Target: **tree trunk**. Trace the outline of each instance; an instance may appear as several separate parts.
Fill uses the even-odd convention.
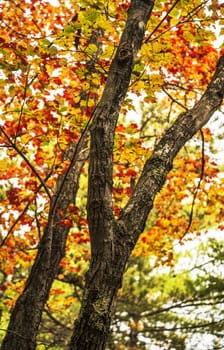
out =
[[[64,255],[67,236],[70,229],[59,222],[63,219],[55,209],[58,208],[66,214],[67,206],[72,203],[75,203],[75,199],[78,188],[78,182],[81,171],[86,158],[83,153],[82,161],[78,161],[70,171],[65,182],[63,177],[58,178],[57,183],[58,194],[57,205],[53,198],[51,208],[56,204],[54,209],[50,210],[48,224],[41,239],[37,255],[29,276],[26,282],[24,290],[17,300],[16,304],[12,312],[6,336],[3,341],[1,349],[6,350],[18,349],[25,350],[34,350],[36,347],[36,337],[41,319],[43,308],[48,298],[51,286],[57,273],[58,266],[61,260]],[[62,182],[64,188],[62,192],[61,189]]]
[[[113,147],[115,130],[120,110],[121,103],[125,97],[129,84],[137,52],[141,46],[145,29],[155,1],[133,0],[128,11],[128,18],[115,56],[111,64],[105,88],[101,99],[94,113],[90,130],[91,135],[89,172],[88,177],[88,193],[87,210],[91,244],[91,262],[86,281],[86,285],[79,317],[75,324],[73,335],[71,340],[70,349],[100,350],[105,348],[110,328],[112,310],[116,299],[118,290],[121,286],[122,279],[126,263],[134,245],[123,228],[115,221],[113,211],[112,198]]]
[[[106,343],[110,330],[110,325],[114,310],[118,291],[121,286],[126,263],[133,248],[133,243],[125,239],[126,237],[117,225],[114,225],[113,229],[114,235],[114,248],[111,247],[110,240],[106,246],[103,254],[93,255],[88,273],[86,279],[86,285],[79,317],[75,324],[70,346],[70,350],[101,350],[105,349]]]
[[[210,119],[213,114],[221,105],[224,95],[224,55],[219,61],[213,78],[202,98],[192,109],[181,114],[174,123],[166,132],[155,148],[151,157],[146,161],[143,171],[127,204],[120,214],[118,220],[114,220],[109,204],[108,185],[101,180],[100,184],[105,186],[102,192],[100,186],[90,187],[89,192],[89,215],[90,229],[92,233],[92,260],[87,279],[85,291],[79,318],[75,323],[73,335],[71,341],[70,350],[105,350],[106,342],[108,337],[113,305],[116,300],[118,290],[121,285],[125,265],[131,252],[144,228],[146,220],[153,205],[154,198],[164,184],[168,173],[172,168],[172,164],[175,157],[184,144]],[[91,184],[91,178],[99,182],[100,164],[100,152],[101,148],[96,146],[99,134],[92,132],[92,164],[90,160],[89,187]],[[99,172],[97,177],[93,176],[92,170],[96,176],[96,168]],[[98,197],[95,191],[98,187]],[[101,172],[105,177],[106,172]]]
[[[216,72],[206,92],[192,110],[182,113],[156,146],[152,156],[146,162],[142,173],[134,189],[130,199],[117,220],[114,219],[112,201],[113,141],[121,103],[126,95],[135,59],[143,40],[145,28],[154,4],[154,0],[132,0],[128,13],[128,18],[115,57],[112,62],[102,97],[92,117],[90,152],[89,177],[87,210],[91,243],[91,262],[89,271],[86,277],[86,284],[80,314],[75,324],[70,346],[70,350],[105,350],[114,305],[118,290],[121,286],[125,265],[145,225],[146,220],[153,205],[154,198],[165,182],[167,174],[171,169],[173,160],[180,149],[210,118],[214,112],[222,103],[224,92],[224,56],[219,60]],[[57,271],[57,266],[63,254],[68,230],[62,225],[54,225],[59,221],[57,216],[49,216],[49,222],[40,245],[36,259],[30,275],[27,281],[24,292],[19,298],[10,320],[8,331],[2,346],[2,350],[31,350],[35,349],[36,336],[44,304],[47,299],[51,285]],[[71,175],[69,182],[64,184],[63,194],[58,198],[57,205],[66,209],[67,205],[73,202],[75,198],[67,196],[75,194],[74,187],[70,187],[72,179],[76,181]],[[72,175],[78,176],[80,169]],[[54,200],[52,206],[55,210]]]
[[[110,327],[111,316],[119,287],[120,288],[126,263],[134,246],[140,234],[144,229],[146,220],[153,205],[154,198],[165,182],[168,173],[172,167],[173,160],[183,145],[206,123],[217,108],[221,105],[223,97],[224,76],[223,59],[219,61],[216,72],[210,85],[200,101],[192,110],[182,114],[180,116],[156,146],[151,158],[147,161],[130,199],[117,220],[114,219],[112,203],[112,173],[113,167],[112,163],[114,134],[119,112],[119,106],[125,95],[128,87],[135,57],[143,38],[143,31],[145,27],[153,6],[153,2],[139,1],[132,1],[128,14],[128,18],[114,59],[111,65],[107,81],[102,98],[95,111],[91,128],[91,133],[88,194],[87,210],[91,242],[91,249],[92,257],[90,269],[87,275],[86,285],[79,317],[74,326],[74,330],[70,345],[70,350],[101,350],[105,349]]]
[[[79,186],[79,178],[83,167],[88,157],[87,138],[89,125],[88,123],[81,135],[78,144],[74,143],[64,152],[63,161],[68,160],[72,161],[67,171],[63,176],[59,176],[57,180],[57,184],[55,193],[51,200],[51,209],[48,218],[48,224],[39,245],[38,252],[23,292],[18,299],[10,318],[10,322],[2,346],[1,350],[13,350],[11,349],[31,350],[36,348],[36,338],[44,306],[48,298],[51,287],[57,273],[59,264],[65,253],[66,241],[70,228],[63,225],[63,220],[67,213],[67,207],[71,204],[75,204],[77,191]],[[102,44],[98,39],[103,35],[102,28],[94,28],[93,33],[88,42],[97,46],[97,50],[88,62],[88,69],[86,73],[86,78],[91,79],[91,75],[94,71],[94,62],[100,54],[102,50]],[[82,102],[86,101],[87,97],[85,93],[80,93],[80,99],[79,104],[81,109]],[[99,88],[96,83],[92,83],[92,87],[97,91]],[[58,208],[63,215],[59,214]]]

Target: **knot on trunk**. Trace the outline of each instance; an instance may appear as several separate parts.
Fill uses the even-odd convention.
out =
[[[117,57],[120,63],[125,63],[129,60],[132,59],[133,54],[132,49],[132,47],[127,43],[123,43],[119,49],[118,51],[118,55]]]

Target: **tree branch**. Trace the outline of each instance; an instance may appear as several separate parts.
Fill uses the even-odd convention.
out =
[[[154,5],[154,1],[133,0],[128,11],[128,16],[124,30],[117,50],[114,58],[112,61],[104,91],[101,99],[95,111],[91,128],[90,160],[89,169],[88,200],[87,206],[88,218],[90,232],[92,252],[96,252],[103,251],[106,242],[110,251],[113,256],[113,233],[112,231],[114,218],[112,204],[112,172],[113,164],[112,160],[114,135],[121,104],[126,94],[129,85],[135,58],[143,40],[146,25]]]
[[[0,126],[0,130],[6,138],[8,141],[10,145],[23,159],[27,164],[31,170],[38,179],[45,190],[50,200],[51,198],[51,194],[47,185],[45,182],[45,181],[38,172],[34,166],[29,160],[26,156],[18,147],[15,143],[13,143],[9,136],[6,132],[2,126]]]
[[[216,110],[221,106],[224,95],[224,56],[221,56],[217,64],[216,70],[212,79],[205,92],[198,103],[192,109],[182,113],[179,116],[170,128],[166,131],[164,135],[155,147],[152,156],[146,162],[142,173],[136,185],[132,195],[124,209],[121,212],[118,222],[126,231],[129,235],[132,231],[132,241],[136,242],[140,234],[144,229],[146,220],[150,211],[153,206],[153,202],[156,195],[164,185],[167,175],[172,168],[172,164],[174,159],[177,154],[187,141],[193,137],[197,131],[201,129],[208,121]]]
[[[147,38],[146,37],[145,43],[148,43],[153,35],[158,29],[166,19],[169,15],[170,13],[176,6],[180,0],[176,0],[169,10],[167,12],[160,22],[158,24],[153,30]]]
[[[166,33],[170,31],[174,28],[176,28],[185,23],[191,22],[193,21],[189,19],[192,18],[208,1],[209,0],[205,0],[205,1],[197,6],[181,20],[177,23],[171,26],[160,33],[155,37],[152,39],[151,39],[153,34],[155,33],[167,17],[167,15],[162,19],[160,23],[156,26],[145,42],[154,42],[157,40]],[[169,14],[177,4],[177,1],[176,1],[169,11]]]

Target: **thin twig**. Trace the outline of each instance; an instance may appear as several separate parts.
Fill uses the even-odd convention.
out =
[[[167,12],[165,16],[164,16],[160,22],[154,29],[150,34],[148,37],[147,39],[146,37],[145,43],[148,43],[153,35],[162,24],[166,19],[169,15],[170,13],[178,3],[181,0],[176,0],[175,2]]]
[[[23,336],[19,333],[11,330],[9,328],[5,329],[6,328],[0,328],[0,331],[4,331],[5,333],[9,333],[21,338],[21,339],[28,340],[29,342],[30,338]],[[52,343],[48,341],[41,341],[37,340],[36,343],[39,344],[44,344],[49,345]]]
[[[14,7],[21,9],[19,10],[25,14],[25,10],[23,9],[19,3],[13,0],[9,0],[16,6]],[[42,31],[40,27],[33,17],[34,16],[31,16],[31,20],[40,33],[42,33]]]
[[[50,311],[50,309],[48,305],[46,306],[48,307],[44,309],[44,311],[47,315],[55,324],[59,326],[63,329],[67,329],[68,331],[72,331],[72,328],[68,327],[57,319],[57,318],[54,317]]]
[[[84,129],[76,145],[72,158],[68,167],[66,171],[62,181],[58,190],[55,195],[54,200],[54,202],[52,208],[52,213],[54,213],[59,197],[62,191],[67,178],[69,174],[69,173],[74,165],[75,162],[78,155],[79,150],[81,145],[83,141],[86,136],[87,132],[89,128],[90,123],[93,119],[95,111],[98,105],[97,103],[92,113],[84,128]]]
[[[28,83],[29,74],[31,66],[29,64],[28,67],[26,76],[24,89],[23,100],[20,111],[19,118],[19,119],[16,132],[14,142],[14,144],[16,144],[17,136],[18,138],[21,123],[24,107],[26,102],[27,90],[29,84]]]
[[[185,110],[187,110],[189,109],[180,102],[173,97],[172,96],[166,89],[164,85],[163,84],[162,89],[167,95],[170,99],[181,107]]]
[[[32,200],[29,200],[23,210],[16,219],[15,221],[10,228],[6,236],[0,244],[0,247],[2,247],[6,242],[9,236],[13,231],[16,225],[21,219],[24,214],[25,214],[29,207],[32,202]],[[52,172],[48,174],[44,180],[45,182],[49,179],[53,172]],[[42,187],[42,184],[40,184],[37,189],[36,193],[38,193]],[[39,221],[38,219],[37,225],[37,227],[39,235],[40,237],[40,232],[38,226]],[[35,217],[36,217],[36,211],[35,213]],[[37,219],[39,218],[36,218]]]
[[[4,135],[13,149],[19,154],[30,168],[35,175],[39,180],[46,192],[49,198],[50,200],[51,198],[51,194],[45,182],[45,181],[40,175],[34,166],[25,155],[10,138],[9,136],[3,128],[1,125],[0,128],[1,131]]]
[[[189,218],[189,222],[184,234],[182,236],[179,240],[179,244],[180,243],[187,233],[188,233],[192,223],[194,211],[194,209],[196,198],[202,182],[204,176],[205,162],[205,158],[204,135],[204,134],[201,128],[200,131],[200,133],[202,142],[201,157],[201,171],[199,181],[197,186],[194,192]]]
[[[159,23],[150,35],[146,40],[145,43],[149,42],[157,41],[159,37],[160,37],[174,28],[179,26],[185,23],[189,22],[194,22],[192,19],[191,21],[188,19],[194,15],[194,13],[195,13],[209,1],[207,0],[205,0],[205,2],[199,5],[195,8],[189,13],[185,16],[183,20],[181,20],[177,23],[160,33],[154,38],[151,40],[150,40],[152,36],[155,32],[160,26],[165,19],[165,18]],[[167,17],[166,15],[165,17]]]
[[[30,202],[28,202],[23,210],[19,215],[15,221],[12,225],[7,233],[7,234],[4,238],[0,244],[0,249],[3,245],[4,247],[4,245],[12,232],[15,227],[20,220],[27,210],[30,204]]]

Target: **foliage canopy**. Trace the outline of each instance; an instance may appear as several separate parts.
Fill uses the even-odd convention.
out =
[[[219,58],[224,51],[216,42],[217,36],[222,35],[224,6],[217,1],[186,0],[131,1],[104,0],[94,2],[86,1],[9,0],[0,2],[1,29],[0,38],[0,143],[1,147],[0,162],[1,263],[0,268],[1,277],[2,307],[5,316],[15,304],[17,298],[30,284],[32,272],[39,263],[43,246],[46,254],[39,283],[52,276],[46,290],[51,290],[40,331],[42,335],[47,322],[45,317],[60,319],[58,323],[70,325],[65,330],[70,336],[72,319],[77,313],[88,265],[103,248],[98,249],[99,238],[95,235],[97,206],[107,214],[108,235],[103,242],[112,240],[111,229],[116,219],[120,226],[128,216],[132,205],[139,209],[142,204],[134,202],[138,195],[146,196],[139,190],[150,156],[157,161],[155,155],[170,138],[168,133],[178,121],[177,115],[190,118],[195,112],[201,126],[197,128],[192,124],[192,135],[187,136],[182,146],[195,134],[194,138],[179,152],[178,146],[174,153],[175,159],[160,164],[151,176],[154,182],[158,184],[152,197],[153,208],[132,218],[140,223],[134,236],[127,240],[132,257],[140,270],[146,272],[145,261],[153,261],[153,267],[167,264],[170,268],[175,264],[174,253],[174,244],[182,244],[188,233],[195,232],[200,235],[201,231],[211,227],[223,228],[224,189],[220,166],[214,158],[215,136],[209,127],[201,128],[221,105],[223,92],[217,92],[218,100],[212,105],[216,91],[210,82],[220,78],[222,84],[223,62]],[[205,110],[211,110],[209,116],[200,117],[196,107],[208,85],[212,90],[203,95]],[[104,124],[104,115],[109,107],[111,98],[111,104],[109,124]],[[135,25],[140,11],[145,6],[146,10],[142,21]],[[132,40],[133,62],[126,44],[127,40]],[[52,345],[53,349],[61,348],[60,340],[56,337]],[[132,286],[131,282],[121,292],[124,296]],[[144,280],[143,292],[137,289],[140,298],[148,284]],[[69,309],[68,313],[60,315],[62,308]],[[147,222],[141,221],[143,216],[147,217],[151,209]],[[102,147],[97,161],[93,158]],[[137,16],[133,14],[132,6],[136,6]],[[163,277],[159,277],[159,284],[163,284]],[[176,138],[181,139],[181,129]],[[103,129],[111,129],[107,135]],[[100,142],[93,144],[97,136]],[[106,175],[101,177],[103,168]],[[132,34],[129,28],[137,31]]]

